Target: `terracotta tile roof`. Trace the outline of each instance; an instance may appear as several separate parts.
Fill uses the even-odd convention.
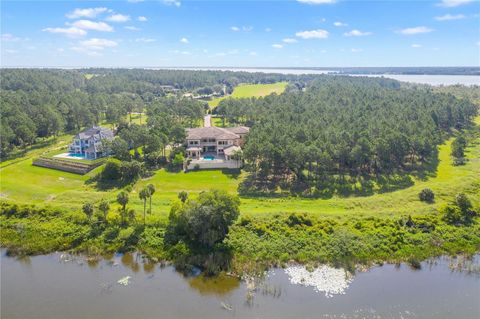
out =
[[[207,138],[214,138],[218,140],[226,139],[239,139],[240,136],[229,130],[223,128],[215,127],[205,127],[201,128],[193,128],[187,129],[187,135],[186,140],[197,140]]]

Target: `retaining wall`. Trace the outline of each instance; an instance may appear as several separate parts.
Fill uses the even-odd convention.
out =
[[[64,160],[59,159],[55,158],[43,157],[39,157],[41,158],[34,159],[32,165],[36,166],[59,170],[83,175],[87,173],[93,169],[103,164],[103,161],[97,161],[93,163],[81,163]]]

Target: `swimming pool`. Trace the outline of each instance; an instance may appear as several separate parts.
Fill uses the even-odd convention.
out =
[[[211,161],[209,160],[215,160],[215,157],[212,155],[205,155],[204,157],[203,155],[203,160]]]
[[[78,153],[73,153],[69,152],[67,153],[63,153],[55,155],[52,157],[65,158],[82,159],[88,159],[85,156],[85,155]]]
[[[69,158],[70,157],[79,158],[85,159],[86,158],[85,155],[77,153],[68,153]]]

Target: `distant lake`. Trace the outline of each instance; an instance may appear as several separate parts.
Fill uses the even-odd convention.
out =
[[[460,75],[410,75],[398,74],[400,75],[392,74],[341,74],[343,75],[377,77],[384,77],[394,79],[400,81],[421,84],[427,84],[435,86],[444,85],[452,85],[459,84],[467,86],[480,85],[480,76]],[[328,73],[336,74],[339,70],[332,69],[328,70],[306,69],[298,68],[300,69],[276,68],[205,68],[199,67],[197,68],[194,67],[190,68],[174,68],[174,69],[197,70],[209,70],[247,72],[277,73],[298,75],[305,74],[330,74]]]
[[[227,276],[214,279],[205,279],[200,276],[185,277],[169,266],[162,268],[158,265],[143,263],[138,254],[114,255],[110,260],[87,262],[84,258],[63,255],[59,253],[28,258],[20,260],[5,256],[5,250],[1,250],[1,319],[64,319],[105,318],[126,319],[137,318],[141,319],[158,318],[174,319],[199,318],[286,318],[364,318],[421,319],[480,318],[480,276],[476,273],[458,272],[451,269],[449,260],[443,258],[422,264],[422,270],[414,270],[406,265],[386,265],[355,274],[342,289],[342,293],[326,294],[309,286],[292,283],[288,273],[282,269],[274,269],[268,272],[265,279],[255,285],[255,291],[249,295],[249,284]],[[323,279],[328,282],[335,275],[327,271]],[[475,267],[480,267],[477,259]]]
[[[403,75],[405,74],[396,75],[392,74],[374,75],[375,74],[359,75],[356,74],[351,76],[353,76],[384,77],[394,79],[399,81],[406,82],[421,84],[428,84],[433,86],[448,85],[454,85],[459,84],[467,86],[480,85],[480,76],[454,75]]]

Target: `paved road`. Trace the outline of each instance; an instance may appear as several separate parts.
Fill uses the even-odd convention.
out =
[[[204,120],[204,127],[211,127],[211,115],[205,115]]]

